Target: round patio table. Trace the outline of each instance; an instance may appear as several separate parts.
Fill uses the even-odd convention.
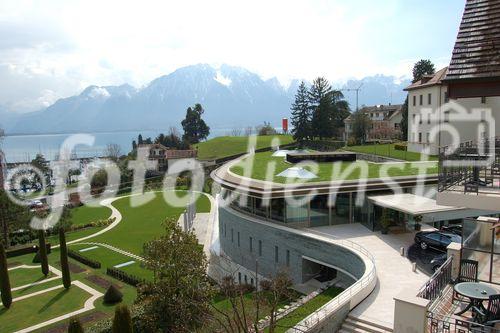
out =
[[[483,283],[475,282],[464,282],[454,285],[454,291],[458,294],[468,298],[470,302],[465,309],[455,314],[457,315],[461,315],[470,309],[474,306],[480,307],[484,309],[482,302],[489,299],[489,296],[499,293],[497,290]]]

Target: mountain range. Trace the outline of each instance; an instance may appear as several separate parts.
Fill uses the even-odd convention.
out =
[[[259,125],[265,121],[279,127],[281,118],[290,116],[290,107],[300,81],[294,79],[286,88],[275,78],[264,80],[258,75],[240,67],[224,65],[217,68],[204,64],[199,64],[180,68],[170,74],[155,79],[144,87],[139,89],[127,84],[116,86],[89,86],[78,95],[60,99],[50,106],[42,110],[16,116],[12,113],[0,108],[0,119],[8,134],[69,133],[73,132],[126,131],[167,129],[172,126],[179,127],[188,107],[200,102],[205,110],[204,119],[211,128],[233,128]],[[378,75],[331,85],[336,89],[356,88],[363,82],[359,95],[359,105],[386,104],[390,102],[401,103],[407,95],[402,89],[409,84],[409,80],[400,80],[391,76]],[[352,109],[356,108],[355,92],[345,90],[344,94]]]

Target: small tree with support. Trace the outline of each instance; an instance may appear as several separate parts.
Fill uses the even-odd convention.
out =
[[[48,261],[47,254],[47,250],[45,238],[45,230],[41,229],[38,231],[39,245],[39,249],[40,259],[42,272],[46,277],[49,273]]]
[[[65,237],[65,233],[63,228],[59,228],[60,253],[60,258],[62,275],[63,283],[64,286],[67,290],[71,285],[71,280],[68,259],[67,250],[67,246]]]
[[[6,255],[4,246],[2,241],[0,241],[0,290],[2,303],[5,308],[10,308],[12,302],[12,298],[10,282],[8,272],[8,268]]]

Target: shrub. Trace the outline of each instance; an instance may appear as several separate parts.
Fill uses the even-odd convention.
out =
[[[394,147],[395,150],[403,151],[407,151],[407,145],[403,144],[395,144]]]
[[[77,317],[72,317],[71,319],[70,317],[68,328],[68,333],[84,333],[84,331],[82,325]]]
[[[32,260],[32,263],[37,264],[41,262],[40,258],[40,254],[41,253],[37,252],[36,253]]]
[[[97,261],[84,256],[79,253],[72,250],[68,250],[68,256],[92,268],[97,269],[101,268],[101,263]]]
[[[263,291],[267,291],[271,290],[272,285],[272,281],[265,279],[266,280],[261,280],[259,284],[260,284],[260,286]]]
[[[105,294],[103,299],[105,304],[113,304],[121,302],[123,298],[123,294],[113,285],[110,285]]]
[[[106,273],[108,275],[114,278],[133,286],[136,287],[140,284],[144,282],[144,280],[137,277],[129,274],[117,268],[107,268]]]
[[[113,320],[112,329],[112,333],[132,333],[133,329],[132,320],[130,312],[127,306],[123,304],[124,305],[118,305],[115,309],[115,315]]]

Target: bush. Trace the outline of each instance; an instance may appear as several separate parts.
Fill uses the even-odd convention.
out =
[[[267,291],[271,290],[272,285],[272,281],[265,279],[267,280],[261,280],[259,284],[260,284],[260,286],[263,291]]]
[[[79,253],[72,250],[68,250],[68,256],[92,268],[97,269],[101,268],[101,263],[97,261],[84,256]]]
[[[120,305],[116,307],[112,327],[112,333],[133,333],[133,327],[131,315],[129,310],[126,305]]]
[[[136,287],[140,284],[144,282],[144,280],[137,277],[129,274],[117,268],[107,268],[106,273],[108,275],[123,282],[133,286]]]
[[[113,304],[121,302],[123,299],[123,295],[114,285],[110,285],[105,294],[103,299],[105,304]]]
[[[394,147],[395,150],[403,151],[407,151],[407,145],[403,144],[395,144]]]
[[[84,333],[83,327],[82,326],[78,318],[77,317],[73,317],[69,319],[68,333]]]
[[[35,256],[33,258],[32,263],[37,264],[39,264],[41,262],[40,257],[40,253],[38,252],[36,252]]]

